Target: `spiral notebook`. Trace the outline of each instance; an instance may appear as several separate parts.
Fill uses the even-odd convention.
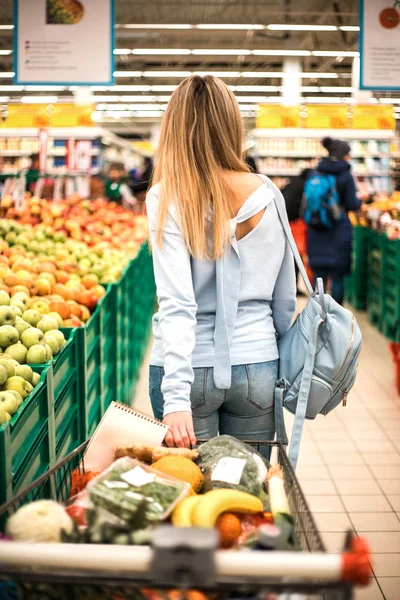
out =
[[[131,446],[137,444],[142,444],[153,447],[161,445],[168,430],[167,426],[145,413],[113,401],[109,406],[93,435],[85,453],[84,459],[85,469],[98,472],[103,470],[112,464],[116,447]]]

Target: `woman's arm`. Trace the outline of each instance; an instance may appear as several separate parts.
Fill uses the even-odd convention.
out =
[[[291,324],[296,305],[296,281],[294,263],[294,257],[287,240],[286,240],[284,257],[274,289],[272,301],[272,312],[275,328],[279,338],[289,329]]]
[[[348,177],[344,183],[342,193],[342,201],[347,211],[354,211],[358,210],[361,206],[361,200],[357,196],[356,190],[355,181],[351,173],[349,171]]]
[[[157,193],[152,190],[148,194],[146,202],[149,220],[154,269],[159,307],[159,325],[162,339],[165,375],[161,386],[164,402],[164,420],[169,425],[173,440],[168,440],[178,445],[189,446],[195,444],[191,414],[190,394],[194,376],[191,359],[195,343],[195,332],[197,307],[193,287],[190,256],[177,222],[170,213],[164,228],[161,248],[157,242],[157,218],[158,198]]]

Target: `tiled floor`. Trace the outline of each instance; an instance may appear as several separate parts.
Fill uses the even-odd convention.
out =
[[[353,529],[368,540],[372,551],[374,578],[367,589],[357,591],[356,600],[400,600],[400,402],[394,384],[394,368],[388,348],[387,340],[368,324],[364,314],[360,313],[357,317],[363,332],[364,342],[356,386],[349,396],[347,408],[339,408],[326,418],[320,417],[315,421],[307,423],[297,473],[328,550],[335,552],[341,549],[346,529]],[[137,393],[136,404],[149,413],[147,374],[149,365],[146,360]]]

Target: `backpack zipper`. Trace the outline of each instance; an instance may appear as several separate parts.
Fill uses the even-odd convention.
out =
[[[347,406],[348,390],[346,387],[343,391],[343,393],[342,406],[345,407]]]
[[[339,370],[335,378],[336,380],[339,378],[343,371],[347,360],[353,345],[355,334],[355,318],[353,315],[352,322],[352,328],[351,335],[346,354]]]

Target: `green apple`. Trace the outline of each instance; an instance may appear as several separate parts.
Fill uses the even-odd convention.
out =
[[[13,305],[9,307],[12,310],[16,317],[21,317],[23,311],[18,307],[20,306]]]
[[[33,372],[32,380],[32,384],[35,388],[37,386],[40,380],[40,374],[35,372]]]
[[[53,355],[53,356],[57,354],[59,352],[60,348],[59,342],[53,335],[46,333],[43,340],[44,343],[49,345],[52,351]]]
[[[30,300],[29,296],[23,292],[17,292],[16,294],[11,297],[10,304],[12,306],[16,306],[20,308],[21,308],[22,305],[22,311],[26,310],[28,308]]]
[[[36,327],[38,322],[42,319],[42,314],[38,312],[38,311],[31,308],[25,311],[24,311],[22,315],[22,319],[29,324],[34,327]]]
[[[48,315],[44,315],[40,321],[38,322],[37,327],[43,331],[45,333],[48,331],[58,329],[58,324],[56,320]]]
[[[65,343],[65,338],[63,332],[60,331],[56,329],[54,330],[50,330],[46,332],[46,336],[50,336],[55,338],[58,342],[59,346],[59,349],[61,349]]]
[[[9,390],[6,392],[2,392],[5,393],[12,394],[16,399],[18,403],[18,407],[19,406],[23,403],[23,399],[21,395],[17,392],[14,390]]]
[[[11,306],[3,305],[1,306],[0,307],[0,326],[6,325],[10,325],[12,326],[14,325],[16,320],[16,316]]]
[[[21,342],[17,342],[17,343],[10,346],[6,349],[5,353],[15,360],[19,362],[18,363],[22,364],[26,363],[27,349]]]
[[[10,303],[10,297],[8,293],[4,290],[0,290],[0,305],[9,305]]]
[[[44,336],[43,332],[39,329],[35,327],[31,327],[25,330],[21,335],[21,340],[24,345],[29,349],[34,345],[36,345],[42,342]]]
[[[16,368],[16,376],[20,376],[21,377],[27,381],[32,384],[33,376],[33,372],[30,366],[25,364]]]
[[[42,315],[44,314],[48,314],[50,311],[49,306],[47,302],[43,300],[38,300],[34,302],[33,302],[30,308],[33,309],[38,312]]]
[[[46,363],[48,359],[47,356],[48,355],[46,347],[42,344],[35,344],[29,348],[27,356],[27,363],[32,364],[42,364]]]
[[[17,329],[10,325],[4,325],[0,327],[0,346],[6,348],[11,345],[17,343],[19,339],[19,335]]]
[[[0,425],[6,423],[11,420],[11,415],[3,410],[0,409]]]
[[[57,321],[58,327],[62,327],[63,325],[63,320],[60,314],[56,312],[50,312],[48,316],[51,317]]]
[[[18,403],[17,399],[12,395],[14,394],[10,394],[7,392],[1,392],[0,395],[0,409],[5,411],[9,413],[12,417],[17,411],[19,406]]]
[[[6,368],[2,365],[0,363],[0,385],[4,385],[8,378],[8,372]]]
[[[44,346],[46,350],[47,357],[47,361],[49,361],[53,359],[53,353],[51,348],[48,343],[44,343]]]
[[[24,401],[32,390],[33,389],[31,384],[20,376],[15,376],[8,379],[4,387],[5,390],[8,391],[13,390],[19,393]]]
[[[6,354],[7,358],[0,358],[0,366],[1,366],[6,369],[7,374],[7,378],[14,376],[15,376],[15,365],[12,363],[15,361],[11,361],[10,358]]]
[[[17,317],[16,324],[15,322],[15,327],[17,330],[20,336],[25,330],[31,327],[31,325],[25,321],[20,317]]]

